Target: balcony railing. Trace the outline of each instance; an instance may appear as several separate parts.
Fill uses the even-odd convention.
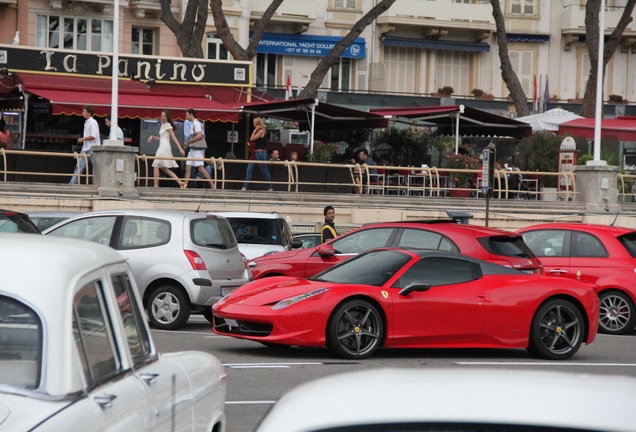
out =
[[[210,167],[211,175],[217,189],[238,190],[243,184],[247,164],[266,164],[271,173],[274,189],[279,191],[302,192],[354,193],[358,192],[381,195],[395,195],[409,197],[483,197],[481,181],[481,170],[465,170],[430,167],[370,166],[353,164],[330,164],[302,162],[241,160],[217,158],[200,159]],[[80,158],[88,159],[86,154],[0,149],[0,182],[35,182],[64,184],[70,180],[74,167],[78,165]],[[573,172],[546,172],[514,171],[523,178],[522,184],[513,185],[509,180],[509,171],[496,170],[494,176],[493,199],[546,199],[564,201],[577,201],[576,179]],[[152,163],[157,157],[145,155],[136,155],[136,187],[149,187],[154,184]],[[631,202],[635,194],[636,175],[626,175],[618,174],[618,187],[619,201]],[[267,182],[260,177],[260,170],[256,169],[249,189],[265,189]],[[553,179],[550,183],[560,183],[560,190],[546,191],[538,186],[549,177]],[[79,184],[87,185],[92,182],[93,174],[89,163],[87,169],[79,178]],[[190,180],[195,187],[199,185],[207,188],[207,179],[192,176]],[[175,157],[176,161],[184,166],[187,158]],[[458,178],[471,178],[466,184],[458,184]],[[163,177],[163,181],[176,187],[177,183]],[[357,178],[362,178],[362,184],[358,183]]]
[[[561,15],[561,28],[563,33],[576,34],[585,34],[585,5],[578,0],[564,0],[563,11]],[[605,15],[605,32],[610,33],[617,25],[623,13],[624,7],[616,7],[606,6]],[[636,21],[632,21],[625,30],[625,35],[636,35]]]
[[[492,15],[492,7],[488,1],[480,1],[473,3],[456,3],[449,0],[400,0],[392,5],[390,9],[378,17],[378,24],[405,24],[409,25],[488,30],[494,31],[495,27],[494,19]]]

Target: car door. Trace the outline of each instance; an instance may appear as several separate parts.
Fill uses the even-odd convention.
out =
[[[193,395],[186,375],[183,369],[172,362],[161,357],[155,352],[138,298],[135,294],[128,274],[123,271],[111,275],[111,282],[116,299],[117,310],[125,339],[125,350],[130,356],[131,366],[134,376],[142,383],[152,408],[152,415],[148,430],[157,431],[173,431],[173,425],[178,425],[180,430],[193,430]]]
[[[570,253],[571,233],[569,230],[557,229],[540,229],[526,231],[522,233],[524,241],[532,251],[540,260],[546,275],[564,277],[575,279],[576,275],[572,273],[570,266]]]
[[[440,257],[425,257],[414,264],[393,283],[390,293],[393,300],[392,319],[388,329],[395,343],[401,346],[435,346],[438,340],[446,346],[455,342],[459,345],[465,345],[478,341],[482,332],[480,323],[483,318],[481,304],[487,296],[487,290],[478,264],[458,258]],[[414,291],[404,296],[399,294],[400,290],[412,282],[420,282],[432,285],[429,290],[420,292]]]
[[[622,266],[615,260],[609,259],[610,255],[603,243],[597,236],[587,232],[571,230],[570,261],[569,275],[574,279],[591,282],[596,282],[600,277],[612,274],[612,267],[616,267],[620,268]]]
[[[105,270],[100,277],[82,283],[73,298],[73,333],[76,350],[75,357],[79,362],[77,370],[85,384],[85,399],[80,403],[72,405],[63,415],[71,419],[74,414],[91,422],[85,424],[86,428],[97,430],[120,431],[145,430],[153,417],[149,397],[142,381],[130,371],[126,354],[119,349],[117,327],[109,314],[107,286],[107,274]]]
[[[386,227],[372,229],[362,230],[340,236],[328,243],[329,246],[333,247],[335,253],[333,256],[323,257],[316,251],[310,255],[305,264],[305,276],[312,276],[359,253],[376,248],[385,247],[390,245],[395,235],[395,229]]]

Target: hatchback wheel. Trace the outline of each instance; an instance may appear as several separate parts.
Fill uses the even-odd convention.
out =
[[[152,325],[157,328],[167,330],[172,330],[180,328],[184,326],[189,318],[191,307],[188,299],[182,291],[176,287],[171,285],[165,285],[157,288],[150,294],[146,306],[148,317]]]
[[[335,310],[330,318],[327,331],[327,345],[335,354],[343,358],[354,359],[361,359],[371,356],[382,342],[384,334],[384,325],[380,314],[375,306],[365,300],[351,300],[342,304]]]
[[[537,311],[532,321],[530,338],[528,350],[537,357],[553,360],[566,360],[575,354],[582,344],[584,333],[584,323],[582,315],[576,306],[568,300],[556,299],[543,304]]]
[[[599,298],[600,307],[599,326],[599,332],[607,334],[613,334],[617,335],[629,333],[636,325],[636,313],[634,305],[629,296],[624,293],[617,291],[602,292]]]

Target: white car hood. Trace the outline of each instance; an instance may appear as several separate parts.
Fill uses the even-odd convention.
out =
[[[239,243],[238,246],[241,253],[245,256],[247,260],[251,260],[258,257],[268,254],[277,252],[281,252],[286,250],[283,246],[279,245],[263,244],[255,244]]]
[[[65,407],[71,403],[70,401],[48,401],[23,395],[9,394],[0,392],[0,430],[23,431],[29,430],[42,421]]]

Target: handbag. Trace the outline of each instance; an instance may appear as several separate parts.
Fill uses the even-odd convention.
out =
[[[198,140],[190,143],[190,148],[199,149],[207,149],[207,144],[205,140],[205,136],[203,134],[203,126],[200,121],[196,120],[194,120],[198,122],[201,127],[202,137]],[[196,133],[191,135],[191,139],[195,134],[196,136]]]

